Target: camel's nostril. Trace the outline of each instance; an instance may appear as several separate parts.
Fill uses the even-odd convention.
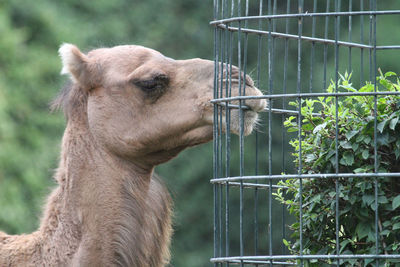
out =
[[[248,100],[247,104],[252,110],[256,112],[260,112],[264,110],[267,106],[267,102],[266,99],[265,99],[259,98],[261,99],[256,99]],[[255,91],[251,92],[249,92],[249,95],[259,96],[263,96],[263,94],[258,88],[254,87],[251,88]]]
[[[260,112],[264,110],[267,106],[267,101],[264,99],[255,99],[253,100],[249,100],[247,104],[251,109],[252,110],[256,112]]]

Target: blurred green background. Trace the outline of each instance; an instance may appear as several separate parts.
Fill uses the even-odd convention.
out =
[[[49,0],[24,1],[19,0],[0,0],[0,230],[13,234],[30,232],[38,227],[41,210],[47,195],[55,185],[51,177],[57,165],[61,139],[65,122],[61,113],[49,114],[49,105],[66,79],[59,75],[61,64],[57,54],[58,46],[63,42],[76,43],[84,52],[98,47],[122,44],[138,44],[153,48],[172,58],[181,59],[197,57],[213,60],[213,28],[208,25],[213,16],[213,1],[195,0],[149,0],[143,1],[109,0],[88,1],[76,0],[53,1]],[[157,172],[164,178],[173,196],[175,204],[174,227],[175,231],[172,243],[172,266],[210,266],[209,259],[213,253],[213,192],[209,180],[212,176],[212,143],[184,151],[179,157],[157,168]],[[399,16],[392,16],[380,23],[378,28],[381,44],[400,44],[400,33],[395,25],[399,25]],[[399,71],[400,64],[399,53],[391,51],[379,57],[380,66],[384,66],[386,70]],[[395,9],[396,0],[378,1],[378,9]],[[250,57],[254,62],[256,47],[250,46]],[[287,84],[295,84],[297,76],[291,75]],[[296,44],[289,49],[296,59]],[[277,68],[282,66],[282,60],[277,57]],[[261,60],[267,64],[265,49]],[[314,80],[321,80],[320,69]],[[305,1],[307,7],[312,9],[311,1]],[[280,157],[274,157],[274,163],[279,164]],[[279,149],[281,144],[277,141],[274,145]],[[254,46],[257,40],[249,39]],[[266,67],[262,67],[263,73],[267,73]],[[332,53],[328,59],[333,63]],[[276,76],[281,79],[282,71]],[[280,122],[280,117],[276,117],[275,121]],[[278,137],[281,132],[274,132]],[[344,22],[342,28],[348,27]],[[325,24],[319,23],[319,28]],[[295,64],[289,68],[295,69]]]
[[[182,0],[174,1],[155,0],[137,1],[115,0],[86,1],[76,0],[56,1],[46,0],[24,1],[20,0],[0,1],[0,178],[0,230],[13,234],[30,232],[38,227],[41,210],[47,195],[55,185],[52,176],[57,165],[61,139],[65,122],[61,111],[50,115],[49,104],[67,79],[59,75],[62,66],[57,53],[60,43],[67,42],[75,44],[84,51],[103,46],[112,46],[120,44],[137,44],[153,48],[172,58],[181,59],[197,57],[212,59],[213,53],[213,29],[208,24],[212,17],[212,3],[205,1]],[[161,168],[158,172],[165,180],[174,197],[175,207],[174,224],[175,232],[172,248],[173,266],[199,266],[208,266],[212,250],[212,188],[208,181],[212,175],[212,158],[209,145],[186,151],[177,159]]]

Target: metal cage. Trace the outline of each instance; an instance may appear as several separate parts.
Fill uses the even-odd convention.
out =
[[[400,172],[381,172],[378,168],[377,143],[378,123],[376,111],[373,120],[373,138],[371,145],[374,169],[367,173],[341,172],[339,165],[338,103],[347,96],[372,96],[376,110],[378,98],[387,95],[399,95],[400,91],[392,92],[377,89],[378,68],[396,71],[391,61],[379,61],[389,54],[394,59],[400,48],[392,38],[377,38],[383,21],[395,17],[400,18],[400,10],[392,10],[394,1],[358,0],[327,0],[269,1],[214,0],[214,20],[210,23],[214,28],[215,89],[214,94],[214,178],[210,180],[214,188],[214,257],[210,260],[216,266],[304,266],[346,266],[349,259],[353,260],[353,266],[400,266],[400,245],[397,253],[383,253],[381,249],[384,238],[381,234],[378,189],[380,183],[385,177],[400,178]],[[347,227],[341,224],[340,179],[363,178],[369,181],[374,189],[373,202],[376,206],[373,217],[375,245],[372,253],[363,254],[347,254],[341,251],[342,236],[340,227]],[[306,138],[302,132],[302,100],[332,97],[336,106],[336,133],[334,137],[336,166],[331,172],[309,173],[303,170],[302,139]],[[326,179],[335,185],[333,195],[335,199],[330,211],[334,213],[334,253],[318,254],[308,253],[304,248],[303,193],[305,180]],[[245,100],[252,96],[222,97],[230,94],[230,82],[225,83],[219,77],[229,80],[229,67],[237,65],[241,71],[252,76],[258,88],[262,90],[269,104],[261,115],[259,130],[248,137],[230,135],[230,109],[239,109],[242,123],[246,109]],[[285,194],[285,186],[277,182],[292,179],[299,184],[299,213],[297,217],[289,214],[285,205],[276,200],[275,193],[279,190]],[[341,78],[346,73],[351,73],[351,81],[357,89],[370,80],[374,89],[370,92],[344,92],[338,89]],[[288,116],[294,116],[299,126],[298,132],[289,133],[283,125]],[[299,247],[298,251],[291,251],[283,240],[297,240]],[[301,143],[296,157],[288,142],[297,139]],[[299,233],[298,237],[291,237],[292,231],[288,226],[298,222]],[[226,133],[221,128],[224,120],[227,126]],[[331,83],[334,91],[325,92]],[[297,101],[298,106],[289,105],[290,101]],[[395,34],[397,25],[392,25]],[[243,82],[241,91],[246,90]]]

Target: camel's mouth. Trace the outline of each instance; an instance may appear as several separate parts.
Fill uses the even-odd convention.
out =
[[[251,134],[253,130],[257,128],[259,116],[258,113],[252,110],[242,110],[242,113],[239,109],[234,109],[229,111],[228,117],[225,110],[222,111],[222,124],[221,122],[223,132],[227,132],[232,133],[239,135],[243,134],[245,136]]]
[[[240,135],[249,135],[256,128],[259,116],[258,113],[262,111],[266,108],[267,104],[266,100],[260,98],[258,99],[247,99],[242,101],[241,107],[239,107],[239,101],[237,100],[221,103],[222,107],[221,125],[224,132],[228,132]],[[261,91],[255,87],[252,79],[247,74],[245,79],[242,78],[240,82],[236,74],[230,80],[222,79],[223,84],[222,97],[227,97],[229,96],[234,97],[242,94],[248,96],[256,96],[258,97],[263,95]],[[228,104],[229,114],[226,114],[227,107],[224,106]],[[230,87],[230,94],[224,88]],[[240,83],[243,84],[240,88]]]

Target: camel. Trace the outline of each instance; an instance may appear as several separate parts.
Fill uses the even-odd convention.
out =
[[[66,117],[66,128],[62,139],[60,161],[54,177],[58,184],[47,199],[39,229],[31,234],[10,235],[0,232],[0,266],[165,266],[170,261],[169,244],[172,231],[171,222],[171,198],[163,183],[154,173],[154,167],[177,156],[183,149],[210,141],[213,135],[213,105],[209,102],[213,97],[214,61],[199,59],[177,60],[166,57],[157,51],[140,46],[128,45],[96,49],[86,53],[81,52],[77,46],[70,44],[63,44],[58,51],[63,65],[62,72],[71,78],[54,102],[54,106],[63,109]],[[244,134],[251,134],[257,119],[257,113],[266,107],[266,99],[253,99],[244,101],[248,108],[244,113]],[[239,95],[238,80],[240,74],[246,86],[246,95],[262,95],[249,76],[243,77],[238,68],[232,67],[232,96]],[[239,110],[232,110],[231,129],[235,134],[239,132]]]

